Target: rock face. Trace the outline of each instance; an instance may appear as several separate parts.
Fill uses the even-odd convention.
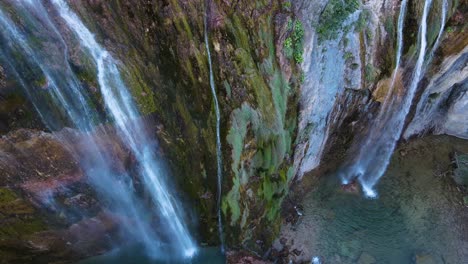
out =
[[[468,56],[468,48],[466,44],[464,49],[458,53],[449,56],[443,59],[438,69],[433,76],[427,76],[428,81],[428,85],[423,92],[414,117],[405,133],[405,137],[409,137],[416,134],[426,133],[431,132],[435,134],[448,134],[464,138],[468,138],[468,118],[466,114],[468,102],[468,70],[467,66]],[[450,35],[446,42],[452,42]],[[468,40],[467,36],[464,40]]]
[[[341,157],[355,137],[363,137],[365,131],[372,129],[369,124],[387,94],[394,68],[396,48],[396,24],[399,14],[399,1],[370,0],[360,5],[353,1],[332,1],[296,1],[295,10],[305,22],[306,34],[305,59],[302,65],[306,77],[300,93],[300,113],[295,160],[297,174],[296,179],[300,180],[305,172],[318,168],[321,163],[325,163],[330,155]],[[445,33],[441,35],[439,48],[434,47],[440,27],[441,7],[444,1],[434,1],[429,16],[429,22],[432,26],[428,31],[428,41],[430,45],[427,50],[433,58],[425,68],[425,74],[418,88],[419,94],[407,119],[410,123],[404,134],[404,138],[427,133],[448,134],[466,138],[466,126],[468,122],[465,112],[467,94],[466,47],[468,39],[465,32],[466,3],[447,1],[448,10],[446,16]],[[410,1],[408,13],[405,23],[403,53],[403,68],[398,70],[397,83],[407,83],[412,74],[401,74],[401,72],[411,72],[414,63],[415,53],[414,44],[418,41],[409,36],[418,29],[418,25],[422,10],[422,4]],[[341,15],[327,15],[337,13]]]
[[[97,254],[109,249],[109,238],[116,234],[117,219],[103,210],[91,187],[86,182],[86,178],[81,171],[74,155],[70,152],[69,145],[65,145],[59,138],[68,132],[57,135],[37,131],[21,129],[10,133],[0,139],[0,206],[0,219],[2,223],[0,230],[0,263],[47,263],[51,261],[75,259]]]

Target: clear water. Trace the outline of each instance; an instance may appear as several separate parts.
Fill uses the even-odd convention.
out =
[[[425,153],[420,155],[421,149],[409,151],[408,156],[394,158],[384,178],[377,184],[380,191],[379,199],[367,199],[356,193],[345,192],[340,187],[339,178],[332,175],[323,178],[317,183],[316,188],[303,201],[304,215],[295,232],[289,236],[295,241],[298,248],[307,249],[310,256],[320,256],[324,263],[356,263],[363,252],[371,255],[378,264],[399,264],[414,263],[415,254],[425,255],[430,254],[433,262],[421,262],[425,263],[451,263],[455,264],[468,263],[468,251],[466,237],[467,208],[460,204],[462,199],[451,179],[437,174],[434,169],[441,159],[448,165],[448,151],[453,147],[445,148],[423,143]],[[459,140],[451,145],[456,148],[462,145]],[[436,146],[441,154],[430,153]],[[434,138],[443,142],[446,138]],[[468,150],[468,145],[464,144],[464,150]]]
[[[199,252],[192,259],[184,261],[167,259],[168,260],[160,260],[156,261],[153,259],[146,257],[144,253],[139,246],[134,246],[132,247],[128,247],[111,252],[104,255],[99,256],[87,259],[80,262],[77,264],[222,264],[226,263],[225,257],[219,249],[220,248],[200,248]]]

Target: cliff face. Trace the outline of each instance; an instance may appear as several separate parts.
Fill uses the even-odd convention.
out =
[[[228,247],[245,247],[260,253],[266,252],[281,228],[280,208],[294,180],[299,186],[306,172],[335,164],[345,157],[354,140],[370,129],[369,123],[385,97],[395,65],[397,26],[400,2],[377,0],[284,1],[280,0],[236,1],[215,0],[113,1],[87,0],[70,2],[71,7],[80,16],[99,42],[119,61],[119,69],[142,113],[157,123],[153,132],[160,141],[161,149],[178,186],[198,217],[199,239],[203,244],[218,244],[216,196],[216,120],[209,79],[209,72],[204,33],[208,34],[216,90],[221,109],[221,137],[223,168],[222,201],[222,215]],[[448,0],[447,20],[440,44],[420,83],[406,127],[405,137],[432,132],[468,137],[466,109],[467,93],[466,48],[468,39],[466,31],[467,3]],[[12,71],[0,57],[0,114],[3,134],[21,127],[44,129],[26,96],[20,92]],[[45,1],[45,8],[52,16],[69,48],[69,59],[82,84],[93,93],[95,104],[101,105],[94,66],[80,55],[80,46],[60,20],[49,1]],[[410,1],[405,28],[404,62],[398,76],[401,83],[407,82],[415,62],[418,25],[423,6],[419,1]],[[0,202],[1,206],[28,196],[29,189],[21,188],[31,180],[21,178],[20,172],[2,173],[11,180],[0,182],[0,189],[13,198]],[[435,0],[430,12],[428,42],[432,48],[438,36],[442,0]],[[55,161],[43,166],[56,169],[48,177],[33,179],[44,185],[53,177],[60,182],[67,169],[56,166],[61,162]],[[48,229],[69,229],[76,219],[60,226],[49,224],[46,217],[27,235]],[[29,132],[27,140],[38,140],[44,137],[42,133]],[[14,13],[14,1],[8,1],[0,6]],[[29,158],[1,152],[4,156],[16,161]],[[43,212],[44,206],[31,203],[31,211]],[[101,209],[96,209],[88,217],[98,217]],[[45,82],[40,80],[34,83],[39,89]],[[72,154],[64,152],[63,159],[71,158]],[[84,193],[79,189],[75,195]],[[69,170],[78,171],[78,167]]]
[[[402,93],[404,85],[408,87],[416,61],[418,42],[418,30],[423,7],[423,2],[409,1],[403,29],[403,48],[400,68],[395,73],[397,26],[401,1],[354,1],[296,1],[295,11],[305,21],[306,31],[306,43],[304,61],[302,65],[306,77],[300,93],[300,114],[297,146],[295,150],[296,176],[300,181],[304,173],[331,163],[335,166],[340,165],[336,161],[352,154],[356,149],[356,142],[372,129],[371,122],[375,117],[387,94],[393,75],[397,75],[395,85],[398,91],[390,96],[397,97]],[[428,15],[427,52],[428,63],[424,65],[424,75],[419,83],[410,113],[406,119],[404,138],[430,133],[440,134],[445,133],[466,138],[466,115],[460,113],[465,111],[467,77],[465,52],[466,46],[465,20],[467,4],[456,1],[433,1]],[[445,2],[447,6],[445,24],[439,40],[438,36],[441,26],[442,6]]]

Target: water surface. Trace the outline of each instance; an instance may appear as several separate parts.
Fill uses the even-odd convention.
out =
[[[215,264],[223,264],[226,262],[225,257],[221,252],[219,248],[215,247],[207,248],[200,248],[198,254],[190,260],[180,261],[172,259],[160,260],[156,260],[152,258],[147,256],[142,248],[138,246],[133,246],[124,248],[99,256],[87,259],[78,263],[79,264],[164,264],[189,264],[208,264],[206,263]]]

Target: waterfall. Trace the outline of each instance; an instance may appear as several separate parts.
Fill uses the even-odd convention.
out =
[[[414,70],[409,84],[404,95],[399,95],[395,94],[387,99],[381,107],[378,116],[372,124],[372,129],[368,135],[358,154],[350,167],[345,169],[345,174],[341,176],[343,184],[348,184],[355,176],[361,184],[365,195],[369,197],[376,197],[377,194],[374,188],[378,181],[384,174],[390,161],[391,157],[402,132],[406,118],[409,112],[415,93],[423,72],[427,45],[427,18],[432,0],[426,0],[424,6],[419,33],[419,52]],[[402,37],[403,23],[398,22],[398,35]],[[403,4],[400,13],[405,11]],[[401,13],[399,18],[404,19]]]
[[[388,91],[386,96],[385,101],[389,100],[393,92],[395,81],[399,68],[400,68],[401,58],[403,47],[403,30],[405,18],[406,11],[408,0],[403,0],[401,4],[398,20],[397,29],[397,46],[396,61],[396,65],[393,72],[389,91]]]
[[[114,202],[113,211],[117,213],[125,213],[136,216],[140,219],[145,215],[142,210],[134,206],[138,202],[131,189],[131,182],[120,182],[115,179],[106,153],[99,149],[91,134],[91,128],[93,116],[97,115],[88,104],[77,110],[74,105],[75,101],[66,95],[71,94],[82,103],[81,97],[85,97],[75,75],[70,72],[70,67],[63,67],[66,71],[61,73],[53,71],[53,65],[48,65],[50,57],[40,56],[39,51],[33,49],[28,45],[26,36],[20,32],[11,20],[0,9],[0,23],[4,29],[1,36],[5,40],[1,49],[2,59],[10,66],[15,76],[30,98],[42,119],[49,128],[54,127],[57,120],[53,120],[55,116],[50,117],[52,110],[40,107],[46,103],[42,97],[35,93],[36,87],[30,86],[30,81],[23,78],[24,73],[17,72],[16,68],[25,70],[18,61],[25,60],[30,67],[36,67],[40,69],[40,73],[48,79],[48,92],[54,103],[53,107],[61,107],[67,109],[66,113],[74,126],[90,136],[88,142],[83,142],[89,149],[90,156],[86,158],[79,157],[85,171],[89,178],[91,183],[105,198]],[[148,228],[147,223],[138,220],[132,224],[123,223],[128,230],[132,230],[144,242],[147,247],[155,247],[154,240],[147,232]],[[25,54],[23,58],[11,57],[15,54]],[[41,3],[37,1],[35,8],[43,9]],[[28,19],[33,19],[32,14]]]
[[[406,130],[404,136],[406,138],[416,133],[421,132],[417,129],[423,129],[426,124],[431,122],[431,119],[433,119],[434,112],[433,111],[437,109],[441,101],[439,100],[436,104],[432,105],[428,102],[429,96],[431,93],[431,89],[434,84],[430,83],[425,90],[422,95],[417,106],[415,118],[412,121]],[[425,67],[428,67],[429,62],[432,60],[434,53],[439,46],[442,37],[444,32],[446,20],[448,9],[448,4],[447,0],[443,0],[441,3],[441,23],[437,37],[429,55],[428,62]],[[458,78],[451,78],[454,82]]]
[[[20,56],[18,54],[23,54],[21,58],[29,64],[39,68],[44,78],[44,85],[50,92],[49,94],[53,100],[59,103],[59,108],[56,110],[63,111],[69,122],[78,123],[80,127],[86,127],[89,123],[85,120],[91,116],[88,110],[87,101],[88,99],[79,92],[80,87],[76,78],[68,77],[63,77],[63,73],[54,69],[53,65],[47,65],[55,62],[45,60],[47,55],[40,56],[28,43],[27,37],[18,30],[2,10],[0,10],[0,24],[3,28],[2,35],[4,42],[8,49],[13,50],[14,54],[7,54],[7,51],[2,50],[2,57]],[[7,59],[6,61],[11,65],[15,75],[19,77],[18,80],[25,85],[28,85],[26,81],[22,79],[16,69],[12,64],[16,59]],[[34,89],[27,89],[29,96],[37,100],[39,95]],[[52,120],[48,120],[52,128],[57,126],[52,124]],[[52,110],[49,110],[47,115],[52,115]],[[42,116],[47,119],[46,115],[43,110]],[[68,72],[64,74],[71,76]],[[73,101],[71,97],[75,98]]]
[[[426,67],[433,57],[434,53],[439,46],[440,42],[441,39],[444,32],[445,27],[446,19],[448,8],[448,4],[447,0],[442,0],[441,5],[441,18],[439,31],[435,42],[433,46],[429,55],[428,62],[426,63]]]
[[[182,250],[184,256],[189,257],[195,255],[196,248],[185,225],[181,219],[179,206],[169,192],[164,181],[164,177],[160,172],[160,166],[157,162],[149,142],[151,142],[143,132],[145,129],[136,123],[130,121],[139,115],[130,95],[121,78],[116,63],[109,53],[105,50],[95,41],[94,37],[81,21],[69,8],[63,0],[52,0],[53,3],[57,9],[60,15],[65,21],[69,27],[78,37],[82,46],[86,48],[96,63],[98,72],[98,81],[105,104],[121,133],[122,140],[128,144],[139,163],[140,167],[140,174],[143,178],[145,185],[149,190],[154,203],[157,205],[166,223],[165,227],[169,229],[169,232]]]
[[[221,147],[220,126],[220,113],[218,100],[215,87],[215,84],[212,66],[211,54],[209,42],[208,32],[207,17],[208,13],[205,11],[204,24],[204,36],[207,54],[208,63],[209,67],[209,78],[211,90],[213,97],[214,104],[216,117],[216,145],[217,167],[217,209],[218,225],[218,229],[221,245],[222,252],[224,250],[224,238],[222,220],[221,210],[222,188],[222,151]]]
[[[30,1],[14,2],[23,12],[27,12],[27,22],[24,27],[31,32],[37,31],[50,33],[62,46],[64,57],[56,61],[57,53],[49,54],[30,45],[25,29],[17,27],[0,8],[0,24],[4,30],[0,33],[1,41],[0,59],[6,61],[47,125],[54,128],[62,121],[53,113],[55,109],[62,109],[63,114],[71,125],[89,136],[86,143],[90,156],[78,157],[92,185],[104,197],[112,203],[110,209],[118,214],[127,215],[131,220],[123,222],[124,228],[138,240],[143,243],[148,253],[157,257],[167,257],[167,252],[163,252],[163,248],[167,246],[155,231],[148,216],[155,215],[159,216],[165,229],[161,230],[169,240],[171,253],[180,257],[192,257],[196,252],[197,248],[183,220],[182,208],[170,192],[162,168],[154,152],[157,143],[146,134],[144,126],[137,120],[140,116],[131,96],[120,75],[116,62],[111,55],[96,42],[93,35],[84,25],[63,0],[53,0],[52,3],[70,30],[75,33],[82,47],[89,53],[97,69],[97,78],[100,90],[108,115],[116,125],[120,139],[129,149],[136,160],[139,175],[157,210],[140,206],[131,175],[116,175],[112,168],[112,162],[107,152],[99,147],[93,136],[96,131],[94,124],[99,115],[97,110],[89,102],[89,97],[69,65],[66,44],[55,25],[45,12],[29,11],[38,8],[45,11],[40,1]],[[34,74],[44,76],[47,95],[29,83],[27,74],[14,70],[26,68]],[[50,96],[53,104],[52,109],[46,109],[43,105],[50,104],[46,96]],[[36,18],[38,12],[42,19]],[[40,20],[46,20],[44,25]],[[26,28],[33,26],[37,28]]]

